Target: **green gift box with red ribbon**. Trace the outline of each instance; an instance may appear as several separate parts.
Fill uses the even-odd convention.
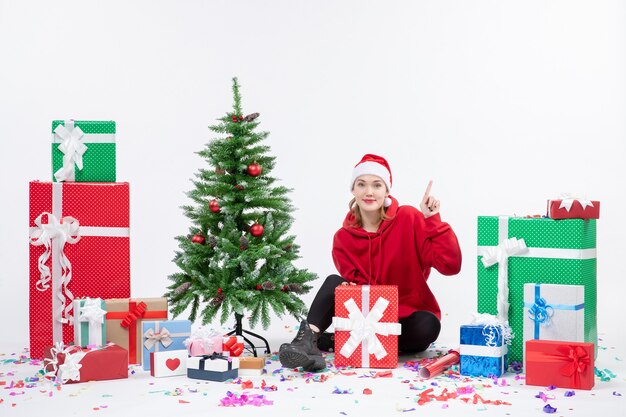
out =
[[[168,317],[168,304],[166,298],[160,297],[158,298],[139,298],[109,299],[105,300],[106,318],[106,332],[108,340],[119,345],[128,350],[129,354],[129,364],[141,364],[143,343],[142,340],[142,324],[144,320],[166,320]]]
[[[584,285],[584,341],[597,344],[597,328],[596,307],[597,303],[596,266],[596,220],[571,219],[557,220],[547,218],[499,216],[479,216],[478,220],[477,297],[477,312],[499,315],[502,320],[507,320],[514,334],[509,350],[509,360],[522,362],[524,355],[524,318],[528,313],[524,303],[524,285],[529,283],[571,285]]]

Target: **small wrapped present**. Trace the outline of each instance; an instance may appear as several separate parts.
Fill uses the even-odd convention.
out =
[[[584,342],[584,286],[577,285],[538,284],[526,283],[524,287],[524,306],[526,313],[524,320],[524,331],[523,336],[525,341],[533,339]]]
[[[198,379],[221,382],[238,377],[239,358],[226,356],[218,354],[213,354],[187,358],[187,377],[194,379]]]
[[[149,362],[150,375],[154,377],[168,377],[173,376],[186,375],[186,368],[188,355],[186,349],[180,350],[172,350],[157,352],[149,352]]]
[[[538,340],[528,340],[525,347],[526,371],[526,384],[540,386],[555,386],[561,388],[581,389],[588,390],[592,389],[594,385],[594,347],[593,343]]]
[[[109,344],[102,348],[87,349],[72,345],[67,347],[59,343],[54,347],[45,348],[44,371],[47,378],[56,377],[62,384],[69,383],[84,382],[102,380],[123,379],[128,377],[128,352],[120,346],[113,344]]]
[[[247,356],[239,358],[239,376],[259,376],[263,374],[265,365],[265,359],[260,357],[252,357]]]
[[[553,200],[548,200],[548,217],[555,219],[599,219],[600,202],[568,196],[569,195],[565,195],[560,198]]]
[[[229,356],[235,357],[239,356],[243,353],[244,349],[244,341],[242,336],[227,336],[223,337],[222,348],[222,353]]]
[[[165,320],[161,321],[142,321],[143,344],[142,361],[144,370],[150,370],[150,353],[164,351],[185,349],[184,340],[190,336],[191,332],[191,322],[188,320]]]
[[[188,351],[190,356],[196,356],[209,355],[215,353],[222,353],[223,347],[223,336],[215,331],[202,327],[193,332],[190,337],[183,342]]]
[[[507,324],[503,324],[500,320],[493,316],[483,314],[476,317],[473,324],[460,326],[460,374],[469,376],[498,377],[507,371],[507,356],[508,348],[507,341],[510,340],[510,329]]]
[[[105,300],[107,315],[107,336],[109,340],[129,350],[129,364],[135,364],[141,363],[141,358],[143,343],[142,322],[145,320],[168,319],[168,306],[166,298],[161,297],[159,298],[144,298],[134,299],[126,298]]]
[[[73,298],[96,297],[107,298],[130,297],[129,193],[129,183],[82,183],[72,182],[56,183],[32,181],[29,188],[29,215],[30,237],[29,272],[29,324],[31,358],[42,358],[45,347],[61,342],[67,345],[74,341],[73,315]]]
[[[85,182],[116,182],[116,145],[115,141],[116,125],[115,121],[94,121],[54,120],[52,124],[52,163],[53,181],[58,182],[68,181]]]
[[[104,299],[96,298],[88,298],[84,299],[74,300],[74,312],[75,316],[74,327],[74,344],[78,346],[85,347],[91,345],[100,347],[106,345],[106,323],[105,319],[106,315]]]
[[[397,286],[377,285],[373,286],[365,285],[357,286],[340,286],[335,289],[335,316],[333,320],[335,331],[335,366],[344,366],[370,368],[396,368],[398,363],[398,336],[402,330],[398,320],[398,295]]]

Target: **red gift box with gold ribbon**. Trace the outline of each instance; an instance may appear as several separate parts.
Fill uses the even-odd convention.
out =
[[[30,238],[29,269],[29,306],[30,354],[32,358],[42,358],[46,347],[59,343],[70,344],[74,339],[72,300],[76,298],[114,298],[130,296],[129,194],[129,183],[56,183],[33,181],[29,187],[29,232]]]
[[[526,384],[540,386],[555,386],[561,388],[581,389],[588,390],[592,389],[594,385],[594,343],[541,340],[527,340],[526,345],[525,355]]]
[[[129,364],[137,364],[142,362],[142,324],[143,320],[156,320],[168,318],[168,304],[166,298],[160,297],[161,298],[115,299],[109,299],[105,300],[107,314],[106,315],[106,332],[108,340],[119,345],[129,351]]]

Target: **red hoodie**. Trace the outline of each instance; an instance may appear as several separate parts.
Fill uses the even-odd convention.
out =
[[[432,266],[443,275],[455,275],[460,271],[462,257],[457,238],[449,224],[441,221],[440,215],[436,214],[425,219],[422,213],[412,206],[400,206],[395,198],[391,197],[392,203],[387,209],[386,213],[389,219],[382,222],[377,232],[372,233],[358,227],[349,226],[355,218],[350,211],[344,220],[343,227],[335,233],[332,252],[334,262],[341,276],[347,280],[356,284],[383,285],[397,285],[399,296],[398,318],[404,318],[419,310],[429,311],[441,318],[440,307],[426,282]]]

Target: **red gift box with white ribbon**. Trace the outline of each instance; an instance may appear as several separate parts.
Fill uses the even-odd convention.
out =
[[[125,298],[130,296],[129,195],[129,183],[55,183],[34,181],[30,183],[29,198],[30,253],[29,258],[29,296],[30,354],[32,358],[42,358],[45,347],[61,342],[68,344],[74,340],[72,300],[76,298]]]
[[[396,368],[398,364],[398,336],[402,330],[398,320],[398,293],[397,286],[381,285],[346,285],[337,287],[335,291],[335,316],[333,320],[335,331],[335,367],[344,366],[370,368]]]

